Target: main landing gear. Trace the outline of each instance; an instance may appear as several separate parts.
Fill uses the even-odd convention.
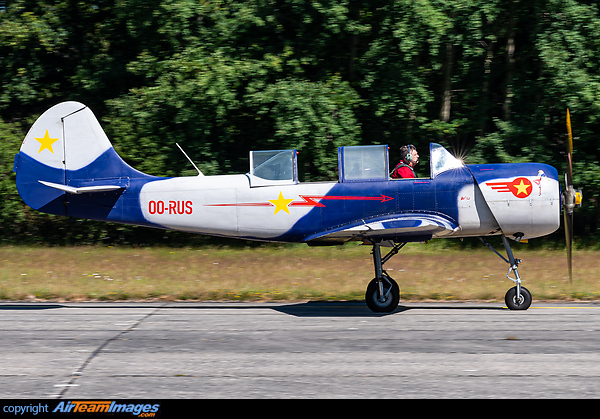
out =
[[[382,267],[388,260],[399,252],[406,244],[406,242],[394,244],[391,250],[386,256],[382,258],[381,253],[381,244],[378,242],[372,242],[373,248],[372,252],[375,271],[375,277],[368,285],[365,296],[366,304],[373,312],[380,313],[388,313],[393,311],[398,306],[400,294],[398,285]],[[518,271],[518,266],[521,260],[514,257],[506,235],[501,235],[503,245],[506,251],[507,257],[503,256],[488,243],[483,238],[479,237],[480,241],[488,248],[509,264],[509,269],[506,277],[515,283],[515,287],[508,290],[505,296],[505,302],[508,308],[512,310],[527,310],[530,306],[532,302],[532,297],[530,292],[526,288],[521,286],[521,280]],[[514,272],[514,278],[510,276]]]
[[[399,250],[406,245],[407,242],[395,244],[388,254],[383,259],[381,255],[380,242],[374,242],[372,251],[375,270],[375,278],[369,284],[366,291],[365,298],[367,306],[374,312],[379,313],[387,313],[391,312],[398,306],[400,295],[398,284],[391,278],[383,268],[383,264],[389,260],[393,256],[398,253]]]

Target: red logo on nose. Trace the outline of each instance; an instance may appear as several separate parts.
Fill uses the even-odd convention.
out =
[[[511,192],[515,197],[522,198],[526,198],[531,194],[532,190],[532,184],[530,180],[524,177],[520,177],[511,182],[489,182],[485,184],[498,192]]]

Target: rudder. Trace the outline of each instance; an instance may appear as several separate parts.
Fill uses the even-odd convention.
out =
[[[27,134],[15,159],[16,184],[20,195],[24,202],[35,210],[54,214],[96,219],[106,219],[116,201],[128,186],[131,178],[148,178],[148,176],[130,167],[117,155],[110,142],[91,110],[81,103],[69,101],[61,103],[49,109],[38,118]]]

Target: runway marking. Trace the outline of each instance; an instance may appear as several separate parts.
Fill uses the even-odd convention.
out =
[[[587,307],[589,306],[583,307],[570,306],[568,307],[554,307],[550,306],[534,307],[533,306],[529,308],[536,309],[597,309],[595,310],[600,309],[600,307]]]

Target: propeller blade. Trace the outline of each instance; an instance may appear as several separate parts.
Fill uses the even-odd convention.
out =
[[[569,108],[567,108],[566,122],[568,135],[567,152],[567,171],[565,175],[565,189],[562,198],[563,203],[564,223],[567,254],[568,271],[570,284],[572,285],[572,253],[573,231],[573,211],[576,206],[580,206],[581,200],[581,191],[573,188],[573,167],[572,163],[573,141]]]
[[[572,133],[570,117],[570,113],[568,108],[567,107],[566,125],[567,123],[568,138],[569,142],[568,143],[568,153],[572,153],[573,147],[572,137]]]
[[[573,212],[569,213],[565,208],[564,213],[564,218],[565,234],[567,254],[568,271],[569,277],[570,285],[572,285],[572,251],[573,229]]]
[[[573,171],[572,162],[573,142],[570,115],[569,109],[567,109],[566,123],[567,127],[568,136],[567,151],[567,177],[568,183],[566,186],[568,187],[573,185]]]

